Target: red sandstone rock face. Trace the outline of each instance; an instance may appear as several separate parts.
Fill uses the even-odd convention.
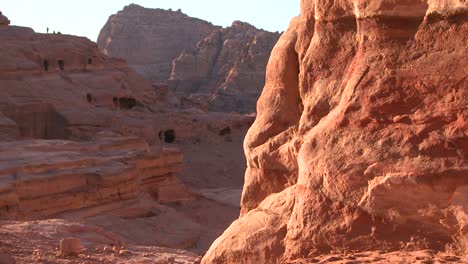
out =
[[[177,175],[181,167],[182,157],[180,151],[167,149],[151,149],[143,140],[135,138],[103,138],[103,139],[81,143],[68,141],[18,141],[0,143],[0,215],[0,219],[42,219],[72,212],[76,214],[90,216],[97,215],[103,212],[120,209],[125,210],[125,206],[132,203],[139,204],[141,200],[150,202],[146,196],[153,197],[160,202],[186,201],[190,196],[178,179]]]
[[[0,253],[7,242],[16,252],[12,255],[19,263],[36,263],[38,259],[30,260],[34,247],[55,248],[63,237],[55,238],[55,244],[42,236],[52,227],[35,222],[23,222],[30,219],[63,218],[66,225],[79,220],[117,238],[118,242],[134,248],[128,258],[137,263],[168,263],[153,256],[142,259],[140,246],[158,246],[190,249],[195,252],[203,252],[239,214],[239,201],[245,162],[240,143],[255,117],[236,114],[208,113],[196,109],[178,110],[171,106],[163,87],[148,81],[128,67],[124,61],[105,56],[95,44],[84,38],[54,34],[37,34],[29,28],[2,26],[0,30],[0,141],[0,225],[36,225],[39,235],[24,249],[17,250],[23,245],[0,229]],[[85,232],[80,238],[84,243],[102,246],[115,242],[93,236]],[[104,253],[108,263],[128,263],[127,259],[115,260],[112,253]],[[220,187],[230,194],[227,199],[216,194]],[[92,263],[103,263],[96,255]],[[187,183],[194,193],[186,191]]]
[[[87,138],[107,127],[118,124],[112,120],[129,118],[130,110],[135,111],[149,112],[158,110],[164,104],[159,100],[152,84],[133,71],[121,60],[110,59],[101,53],[95,44],[86,39],[72,36],[35,34],[31,29],[7,26],[0,29],[0,86],[3,95],[0,99],[1,124],[10,126],[12,120],[16,125],[16,134],[9,131],[10,138],[39,138],[46,139]]]
[[[218,28],[210,23],[205,21],[187,16],[180,11],[168,11],[160,9],[149,9],[133,4],[126,7],[115,15],[111,16],[106,24],[101,31],[97,42],[99,47],[107,55],[126,59],[133,68],[148,79],[153,80],[167,80],[170,75],[172,67],[172,62],[183,50],[191,48],[196,43]]]
[[[280,34],[260,30],[246,23],[235,21],[231,27],[217,30],[198,43],[192,51],[184,52],[174,60],[171,78],[172,90],[180,96],[185,96],[205,103],[210,111],[251,113],[255,112],[255,105],[264,84],[266,66],[271,51]]]
[[[468,5],[463,1],[356,1],[302,0],[301,15],[294,19],[275,47],[267,69],[266,85],[258,104],[258,116],[247,136],[244,144],[248,163],[242,201],[242,216],[216,241],[203,259],[203,263],[283,263],[294,260],[312,261],[313,257],[331,251],[365,250],[378,249],[384,250],[451,249],[463,255],[468,246],[468,170],[466,160],[467,151],[467,82]]]

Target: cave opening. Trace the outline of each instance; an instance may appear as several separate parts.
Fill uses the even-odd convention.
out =
[[[92,59],[90,58],[88,58],[88,65],[91,65],[92,63]]]
[[[65,70],[65,65],[64,60],[58,60],[57,62],[60,69],[60,70],[64,71],[62,70]]]
[[[231,134],[232,130],[231,127],[227,126],[229,127],[226,127],[220,130],[219,133],[220,136],[223,136]]]
[[[89,104],[90,103],[91,103],[93,99],[92,95],[88,93],[86,96],[86,98]]]
[[[48,60],[44,60],[43,63],[44,70],[47,71],[49,70],[49,64]]]
[[[136,99],[132,98],[127,98],[123,97],[125,98],[120,98],[118,99],[120,106],[121,109],[131,109],[137,105],[137,103]]]
[[[164,132],[164,141],[167,143],[174,143],[176,139],[176,134],[174,130],[173,129],[169,129]]]

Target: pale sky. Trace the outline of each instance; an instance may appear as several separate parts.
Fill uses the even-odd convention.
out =
[[[37,32],[45,32],[47,27],[52,31],[59,31],[64,34],[69,34],[81,36],[85,36],[94,41],[110,15],[114,14],[125,6],[134,3],[145,7],[177,10],[182,8],[182,12],[190,16],[200,18],[221,26],[229,26],[235,19],[250,23],[259,28],[271,31],[285,31],[292,17],[299,15],[299,0],[0,0],[0,11],[10,19],[12,25],[32,27]]]

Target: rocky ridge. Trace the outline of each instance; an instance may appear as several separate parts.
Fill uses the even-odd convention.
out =
[[[260,95],[265,79],[265,68],[273,46],[279,38],[279,34],[260,30],[247,23],[235,21],[232,26],[214,31],[209,36],[197,43],[194,49],[184,52],[173,61],[173,67],[170,81],[172,91],[181,97],[185,97],[199,103],[201,107],[210,111],[227,112],[254,113],[257,99]]]
[[[303,263],[316,262],[316,257],[335,252],[356,252],[369,250],[396,251],[416,251],[424,249],[459,254],[453,261],[462,263],[468,245],[468,171],[466,163],[467,145],[466,71],[467,65],[468,6],[465,1],[355,1],[301,0],[301,16],[294,19],[275,47],[267,68],[266,85],[258,103],[257,119],[249,131],[244,144],[248,165],[243,193],[241,216],[214,243],[201,263]]]
[[[126,59],[133,68],[147,78],[155,82],[160,89],[170,93],[165,97],[173,98],[171,104],[184,108],[197,108],[207,111],[249,113],[255,112],[256,101],[264,84],[265,74],[265,69],[271,50],[279,37],[279,33],[273,33],[258,29],[247,23],[236,21],[230,27],[222,28],[201,20],[189,17],[180,11],[144,8],[136,5],[130,5],[111,17],[103,28],[98,39],[98,45],[107,55]]]

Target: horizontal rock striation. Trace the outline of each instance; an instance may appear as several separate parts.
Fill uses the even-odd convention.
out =
[[[190,199],[190,195],[176,176],[180,170],[182,159],[181,153],[175,149],[152,149],[142,140],[135,138],[103,138],[98,140],[85,142],[78,142],[58,140],[30,140],[7,143],[0,143],[0,219],[42,219],[70,213],[88,217],[110,211],[120,210],[130,203],[147,199],[147,195],[158,202],[172,202]]]
[[[149,9],[133,4],[131,4],[116,14],[111,16],[101,31],[97,42],[99,47],[107,55],[120,58],[127,60],[131,67],[150,80],[167,80],[170,75],[172,67],[172,61],[183,51],[190,48],[213,31],[218,28],[210,23],[205,21],[187,16],[180,11],[174,11],[158,9]]]
[[[94,43],[85,38],[56,34],[37,34],[29,28],[7,26],[0,29],[0,86],[2,93],[0,100],[0,126],[9,128],[1,131],[0,137],[5,140],[28,139],[90,139],[98,132],[105,130],[113,130],[120,134],[142,136],[144,128],[140,128],[146,122],[137,122],[141,119],[155,117],[154,113],[170,109],[157,93],[152,84],[127,66],[124,61],[110,58],[103,54]],[[144,137],[153,142],[157,140],[159,131],[155,129],[152,136]],[[123,123],[130,123],[129,119],[140,126],[134,130]]]
[[[294,19],[275,47],[267,69],[266,85],[258,103],[258,115],[246,138],[244,145],[248,163],[242,200],[242,214],[211,247],[201,263],[286,263],[293,260],[308,262],[319,254],[336,251],[448,249],[465,255],[468,242],[468,195],[467,138],[466,75],[467,63],[468,7],[466,2],[456,0],[432,1],[302,0],[301,15]]]

